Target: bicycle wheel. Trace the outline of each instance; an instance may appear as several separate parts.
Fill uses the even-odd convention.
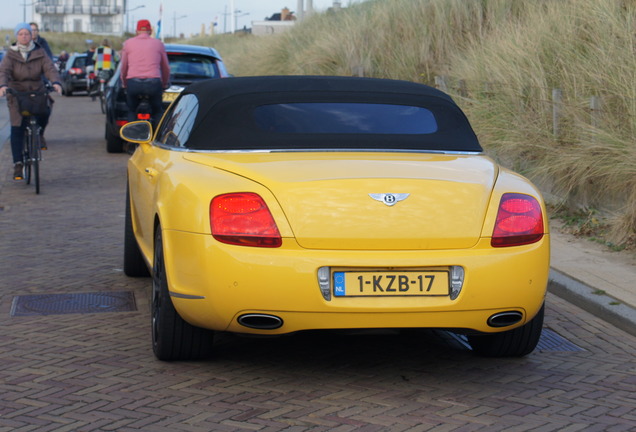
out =
[[[32,174],[35,188],[36,195],[40,193],[40,185],[39,166],[39,162],[41,158],[41,152],[40,145],[41,147],[40,135],[39,130],[36,130],[31,141],[30,153]]]
[[[23,153],[22,155],[24,171],[24,179],[27,185],[29,185],[31,180],[31,164],[30,155],[31,139],[31,135],[29,130],[27,129],[24,136]]]

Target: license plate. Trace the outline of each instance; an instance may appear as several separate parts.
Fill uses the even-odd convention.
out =
[[[337,271],[333,273],[334,289],[334,296],[339,297],[368,296],[449,296],[449,279],[448,272],[443,270],[432,270],[430,271],[410,271],[392,272],[362,271]]]
[[[180,93],[172,92],[164,92],[163,94],[162,101],[165,102],[171,102],[175,100]]]

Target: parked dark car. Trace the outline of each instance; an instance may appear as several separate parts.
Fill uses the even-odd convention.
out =
[[[61,76],[63,84],[63,91],[66,96],[72,96],[74,92],[80,91],[87,92],[87,80],[86,65],[87,55],[84,53],[74,53],[70,57],[61,73]]]
[[[163,96],[164,108],[165,110],[187,85],[201,80],[224,78],[229,76],[221,57],[215,49],[208,47],[189,45],[165,44],[170,66],[171,74],[170,79],[171,87],[165,91]],[[109,153],[118,153],[124,151],[125,141],[120,138],[119,131],[121,127],[128,122],[128,110],[125,93],[121,85],[119,66],[106,88],[106,119],[105,130],[106,148]]]

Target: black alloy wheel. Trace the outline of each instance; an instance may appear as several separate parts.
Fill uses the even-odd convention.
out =
[[[155,249],[153,264],[153,274],[151,307],[153,352],[158,359],[166,361],[181,360],[195,360],[209,357],[212,352],[213,339],[214,331],[193,326],[181,318],[175,309],[170,297],[168,286],[163,249],[163,241],[161,227],[158,225],[155,236]]]
[[[146,277],[151,276],[140,249],[134,234],[132,219],[129,186],[127,183],[126,190],[125,221],[124,246],[124,261],[123,266],[125,274],[130,277]]]

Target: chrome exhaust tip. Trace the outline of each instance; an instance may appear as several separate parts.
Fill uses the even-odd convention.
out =
[[[277,316],[264,314],[243,314],[238,319],[238,323],[246,327],[254,329],[265,330],[272,330],[280,328],[283,324],[283,320]]]
[[[519,323],[523,318],[523,314],[518,311],[509,311],[505,312],[501,312],[493,315],[487,320],[487,324],[491,327],[498,328],[510,326]]]

